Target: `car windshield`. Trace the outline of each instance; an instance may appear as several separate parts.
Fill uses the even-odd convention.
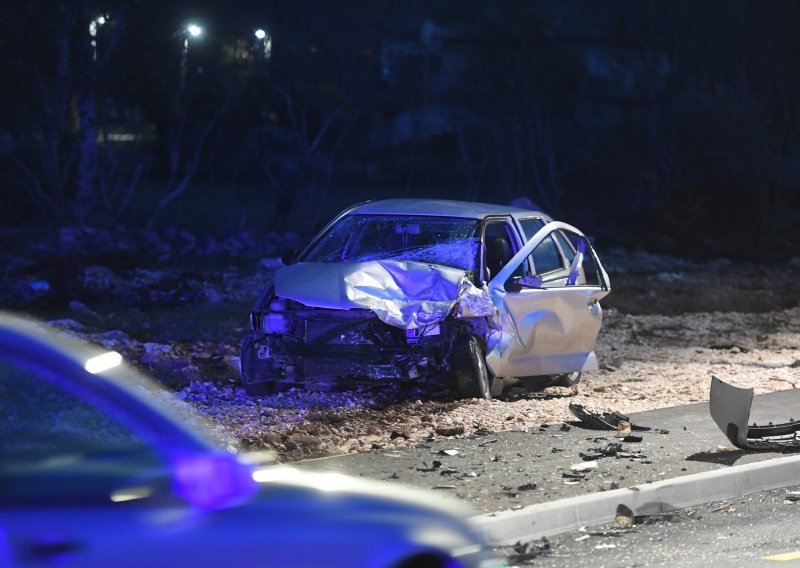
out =
[[[415,261],[458,268],[474,272],[480,244],[477,220],[451,217],[382,215],[350,215],[341,219],[323,235],[303,259],[304,261],[333,263],[340,262],[356,262],[374,260],[398,260]]]

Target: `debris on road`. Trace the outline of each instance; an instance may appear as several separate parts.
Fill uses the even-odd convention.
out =
[[[624,504],[620,503],[617,507],[615,517],[615,521],[618,526],[623,529],[629,529],[633,527],[635,520],[634,512]]]
[[[617,433],[614,435],[618,438],[622,438],[623,439],[631,436],[632,431],[630,422],[626,420],[620,420],[617,427]]]
[[[574,472],[586,472],[592,470],[597,469],[598,466],[597,461],[587,461],[575,464],[570,466],[570,470]]]
[[[548,538],[543,538],[539,541],[523,542],[518,542],[510,547],[505,547],[506,560],[510,566],[522,564],[530,561],[540,556],[548,556],[551,551],[551,546]]]
[[[777,424],[770,423],[760,426],[756,424],[748,425],[754,390],[750,388],[738,388],[727,383],[712,375],[709,403],[709,407],[712,418],[733,445],[740,449],[758,451],[781,450],[800,450],[800,421],[790,418],[789,422]]]
[[[633,425],[629,417],[616,411],[604,413],[593,412],[588,410],[582,405],[575,403],[569,403],[569,409],[582,423],[590,428],[603,430],[616,431],[617,436],[624,439],[630,437],[632,431],[648,431],[652,428],[635,425]]]

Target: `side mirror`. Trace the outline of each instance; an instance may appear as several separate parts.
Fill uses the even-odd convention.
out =
[[[505,290],[512,292],[518,292],[524,288],[542,289],[543,285],[542,278],[536,274],[523,277],[511,277],[505,284]]]
[[[543,289],[543,281],[540,275],[528,275],[519,279],[519,285],[524,288]]]
[[[540,290],[544,287],[542,284],[542,277],[535,273],[533,276],[524,276],[521,278],[513,276],[506,281],[505,289],[511,292],[518,292],[525,288],[533,288]]]

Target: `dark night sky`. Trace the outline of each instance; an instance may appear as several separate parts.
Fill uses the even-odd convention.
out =
[[[343,2],[307,1],[103,2],[83,0],[0,6],[3,103],[0,118],[0,190],[7,222],[70,224],[120,222],[165,227],[167,222],[220,231],[234,224],[282,230],[302,222],[308,231],[353,200],[398,195],[442,197],[506,202],[525,196],[557,216],[582,224],[606,241],[677,250],[690,246],[711,254],[762,248],[792,250],[800,181],[800,113],[797,105],[800,5],[790,1],[657,1]],[[269,58],[252,34],[257,27],[267,29],[271,43]],[[111,18],[92,38],[88,32],[91,20],[104,12]],[[184,42],[187,22],[204,26],[204,36]]]

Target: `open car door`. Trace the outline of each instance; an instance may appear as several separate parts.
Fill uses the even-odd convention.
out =
[[[608,277],[586,237],[576,228],[561,222],[551,222],[542,227],[513,257],[489,283],[490,296],[499,313],[500,333],[492,337],[487,348],[486,362],[490,370],[498,377],[523,377],[560,374],[597,369],[594,345],[602,322],[602,311],[599,302],[610,290]]]

